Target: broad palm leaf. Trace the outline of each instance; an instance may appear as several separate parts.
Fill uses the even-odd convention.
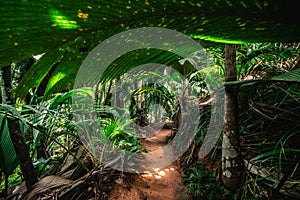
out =
[[[58,91],[63,88],[72,88],[74,78],[82,61],[95,46],[105,39],[117,33],[130,29],[148,26],[153,27],[163,27],[179,31],[197,39],[228,43],[271,42],[280,41],[291,42],[300,41],[300,31],[298,22],[299,16],[294,2],[270,1],[260,1],[256,0],[249,2],[235,0],[219,1],[198,1],[194,0],[186,1],[147,1],[102,1],[96,2],[89,0],[85,1],[69,2],[58,0],[49,2],[44,0],[26,1],[16,1],[2,0],[0,10],[3,16],[0,21],[2,27],[0,31],[1,35],[0,66],[4,66],[40,53],[51,53],[53,59],[45,58],[35,65],[21,83],[16,93],[23,95],[22,90],[27,92],[29,88],[38,86],[57,60],[63,56],[62,60],[55,70],[46,90],[47,93]],[[144,55],[139,58],[142,62],[148,56]],[[118,65],[122,69],[125,65]],[[134,57],[131,55],[126,58]]]

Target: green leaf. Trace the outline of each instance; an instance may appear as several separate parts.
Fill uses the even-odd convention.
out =
[[[69,43],[65,45],[63,45],[63,46],[53,50],[46,54],[41,57],[29,70],[26,74],[21,80],[14,92],[16,96],[17,97],[21,98],[25,98],[29,91],[29,89],[34,88],[34,87],[38,88],[39,85],[50,71],[57,62],[61,59],[67,48],[70,44]]]
[[[176,54],[156,49],[142,49],[137,51],[133,51],[121,56],[112,63],[106,70],[101,77],[101,81],[105,82],[120,76],[137,66],[149,63],[158,63],[167,65],[171,65],[172,63],[177,61],[180,57]],[[66,54],[64,59],[57,67],[52,75],[46,90],[45,95],[61,91],[63,89],[72,89],[75,77],[76,77],[79,68],[83,60],[87,54],[87,52],[80,52],[76,48]],[[85,44],[86,45],[92,48],[95,44],[92,40],[91,43]],[[80,45],[83,41],[89,41],[84,39],[80,39],[76,45]],[[98,41],[99,37],[98,39],[93,38]]]
[[[6,116],[2,114],[0,114],[0,168],[2,172],[4,172],[5,175],[10,175],[15,169],[18,165],[18,161],[10,136],[8,127],[7,122]]]
[[[67,16],[64,16],[62,12],[61,12],[56,9],[50,9],[49,12],[50,16],[50,20],[56,25],[60,28],[63,29],[76,29],[80,27],[79,24],[78,26],[76,21],[74,21],[70,20]]]
[[[26,125],[26,121],[25,121],[20,113],[21,112],[18,112],[16,108],[10,105],[6,104],[0,104],[0,106],[1,106],[11,113],[14,117],[18,118],[20,121]]]
[[[87,95],[88,95],[92,96],[93,94],[91,88],[82,88],[78,89],[75,89],[62,94],[59,94],[50,100],[49,110],[57,109],[58,105],[68,100],[72,100],[71,99],[74,94]]]
[[[293,70],[281,75],[274,77],[273,80],[287,81],[294,82],[300,82],[300,68]]]
[[[101,40],[101,35],[103,38],[103,34],[98,34],[93,33],[77,38],[74,42],[68,49],[68,50],[64,55],[62,60],[56,67],[50,79],[45,92],[46,96],[48,94],[54,93],[63,89],[67,89],[69,90],[73,88],[74,77],[76,77],[78,70],[86,56],[87,56],[89,51],[93,49]]]
[[[116,0],[108,1],[104,0],[95,2],[91,0],[73,2],[58,0],[48,1],[42,0],[24,1],[18,0],[14,1],[8,0],[2,0],[0,8],[2,15],[0,19],[1,28],[0,31],[1,36],[0,43],[0,66],[5,66],[9,64],[13,61],[18,61],[23,60],[35,54],[44,53],[80,36],[87,35],[97,31],[109,30],[117,28],[119,32],[133,28],[149,26],[154,27],[162,27],[177,30],[193,37],[211,41],[236,43],[255,42],[265,42],[284,41],[289,42],[299,41],[300,37],[300,32],[298,20],[300,15],[297,11],[297,2],[293,1],[281,1],[277,0],[269,1],[265,1],[255,0],[246,2],[237,0],[215,1],[206,0],[199,2],[198,0],[180,1],[140,1]]]
[[[23,97],[30,87],[37,86],[53,66],[55,60],[60,56],[62,52],[57,52],[61,46],[73,41],[77,43],[69,49],[55,70],[46,89],[46,95],[64,89],[71,89],[79,67],[87,54],[100,42],[113,35],[129,29],[144,27],[161,27],[176,30],[196,39],[225,43],[236,43],[234,44],[261,42],[295,42],[300,41],[300,26],[298,22],[300,14],[297,10],[296,2],[275,0],[271,1],[254,0],[245,2],[238,0],[214,1],[208,0],[168,1],[141,1],[115,0],[109,1],[103,0],[95,2],[91,0],[70,2],[59,0],[48,1],[42,0],[22,1],[1,0],[0,12],[4,15],[0,18],[1,27],[0,32],[0,67],[9,65],[13,62],[20,61],[40,53],[53,54],[48,56],[49,60],[45,56],[43,63],[34,65],[20,85],[16,92],[18,96]],[[123,72],[126,61],[134,57],[121,58],[123,66],[116,65],[111,74],[107,72],[108,77],[114,76]],[[141,62],[152,61],[148,55],[144,58],[140,57]],[[118,68],[118,72],[113,71]]]

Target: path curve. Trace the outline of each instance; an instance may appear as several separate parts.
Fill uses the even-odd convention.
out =
[[[185,188],[182,182],[183,171],[180,166],[179,161],[176,161],[171,164],[163,168],[157,168],[152,172],[145,173],[141,174],[132,174],[127,176],[123,176],[126,178],[116,180],[117,186],[111,193],[109,200],[187,200],[188,198],[184,191]],[[151,137],[147,138],[142,141],[142,146],[151,151],[159,149],[164,145],[166,145],[171,133],[171,129],[163,129],[155,135]]]

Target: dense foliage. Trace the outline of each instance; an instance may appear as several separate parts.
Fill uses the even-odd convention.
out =
[[[146,1],[83,1],[69,2],[58,0],[50,1],[20,1],[2,0],[0,8],[1,15],[0,24],[1,107],[0,112],[0,186],[4,197],[25,179],[30,180],[25,168],[32,166],[37,175],[31,174],[33,180],[30,187],[41,177],[57,175],[66,179],[56,179],[54,190],[60,187],[61,198],[69,195],[64,189],[72,185],[68,180],[87,181],[75,186],[83,190],[81,198],[85,199],[109,193],[104,188],[113,173],[108,174],[102,160],[91,155],[83,148],[78,131],[79,124],[74,119],[72,96],[79,93],[95,97],[95,106],[99,120],[85,123],[99,125],[102,135],[97,139],[108,138],[112,143],[112,148],[119,148],[133,153],[146,152],[132,127],[134,123],[147,127],[150,122],[162,122],[166,119],[174,123],[170,127],[175,134],[181,112],[175,92],[180,89],[181,76],[188,80],[196,94],[201,114],[195,140],[188,154],[183,160],[189,164],[195,160],[194,152],[200,148],[206,135],[210,117],[219,110],[210,110],[210,99],[215,94],[210,94],[204,77],[212,73],[220,74],[224,79],[224,44],[237,44],[237,81],[225,84],[239,86],[239,98],[240,142],[245,163],[245,175],[239,196],[243,198],[254,197],[267,198],[299,196],[299,146],[299,107],[300,98],[299,82],[300,78],[299,55],[300,29],[298,19],[300,18],[296,1],[267,0],[263,1],[255,0],[248,2],[237,0],[215,1]],[[127,30],[143,27],[159,27],[175,30],[185,34],[202,45],[211,57],[214,64],[209,71],[197,70],[192,63],[185,63],[179,55],[153,48],[145,48],[122,55],[115,60],[105,72],[94,89],[88,88],[73,89],[73,85],[78,71],[83,61],[95,47],[109,37]],[[207,171],[204,163],[196,162],[188,167],[184,179],[188,192],[193,198],[224,199],[233,195],[223,187],[218,178],[218,170]],[[166,80],[166,74],[158,71],[154,75],[165,81],[163,85],[155,84],[144,84],[141,80],[145,77],[138,77],[141,88],[134,88],[131,95],[117,92],[120,79],[129,86],[132,82],[125,73],[148,62],[164,64],[178,71]],[[129,113],[121,108],[116,112],[105,108],[114,103],[118,104],[128,98]],[[219,138],[209,159],[219,165],[221,145]],[[47,194],[46,186],[35,196]],[[113,47],[117,49],[126,46],[125,42]],[[25,153],[23,162],[18,162],[24,157],[19,153]],[[171,79],[175,84],[168,84]]]

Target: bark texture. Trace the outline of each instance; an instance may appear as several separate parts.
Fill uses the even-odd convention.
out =
[[[237,86],[225,86],[225,117],[223,134],[222,153],[222,180],[226,187],[232,190],[235,190],[239,188],[241,183],[243,167],[243,164],[240,152],[239,134],[238,111],[238,99],[237,94],[238,90]],[[236,49],[235,45],[225,45],[225,82],[233,81],[237,81],[236,66]]]
[[[32,163],[32,159],[30,158],[29,151],[27,147],[23,137],[21,133],[19,122],[17,119],[8,119],[8,126],[10,131],[10,135],[13,143],[16,154],[20,162],[20,167],[25,181],[26,187],[30,189],[38,180],[38,178],[35,171]]]
[[[30,158],[29,151],[27,147],[23,136],[22,135],[18,119],[16,119],[8,118],[8,125],[12,142],[13,143],[16,154],[20,162],[20,166],[27,188],[30,189],[38,180],[38,178],[36,174],[32,163],[32,159]],[[6,90],[2,93],[6,94],[1,98],[3,98],[5,103],[8,104],[13,105],[15,102],[14,98],[12,98],[12,93],[11,95],[12,87],[12,80],[11,69],[10,65],[5,67],[1,68],[3,84],[3,89]]]

